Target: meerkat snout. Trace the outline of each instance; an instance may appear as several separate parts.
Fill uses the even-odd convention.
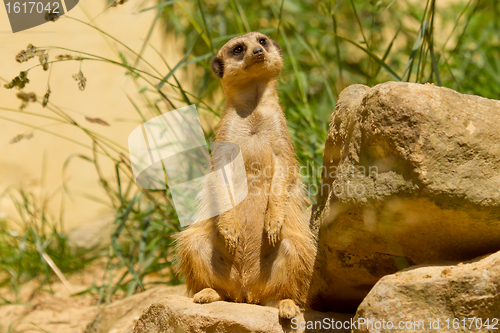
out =
[[[256,57],[260,58],[264,56],[264,51],[260,46],[256,46],[253,51],[253,55]]]

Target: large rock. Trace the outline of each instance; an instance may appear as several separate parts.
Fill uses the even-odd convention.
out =
[[[193,302],[191,298],[179,296],[167,296],[162,299],[151,304],[143,313],[137,321],[132,332],[137,333],[225,333],[280,333],[289,332],[299,333],[306,332],[310,333],[331,332],[350,332],[352,315],[328,313],[323,313],[312,311],[307,311],[294,321],[279,321],[277,308],[271,307],[240,303],[218,302],[200,305]],[[337,327],[344,327],[339,329],[332,329],[331,324],[335,325],[338,321]]]
[[[361,85],[350,86],[342,92],[332,116],[325,148],[322,188],[312,222],[314,227],[319,230],[319,244],[315,275],[311,290],[315,309],[338,311],[353,311],[380,278],[412,265],[443,260],[465,260],[500,250],[500,102],[479,97],[460,94],[450,89],[428,85],[388,82],[371,88]]]
[[[451,332],[494,332],[500,328],[500,251],[483,259],[457,265],[453,265],[415,268],[383,277],[373,288],[359,307],[354,322],[361,323],[353,332]]]

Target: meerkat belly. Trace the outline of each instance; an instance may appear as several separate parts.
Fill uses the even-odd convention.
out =
[[[252,128],[249,128],[246,135],[240,137],[235,143],[240,146],[246,170],[248,190],[248,195],[245,201],[255,206],[249,207],[248,216],[254,212],[260,214],[257,216],[253,216],[252,220],[260,219],[266,209],[269,193],[268,188],[273,176],[273,152],[271,142],[271,138],[263,132],[252,132]]]
[[[240,268],[241,276],[241,293],[240,297],[245,299],[248,302],[260,302],[255,296],[260,288],[258,279],[261,275],[262,259],[263,254],[262,249],[268,247],[268,241],[264,229],[265,220],[269,197],[269,192],[273,174],[273,153],[270,141],[265,135],[254,134],[236,142],[241,148],[247,175],[248,195],[242,202],[237,205],[237,213],[241,228],[241,242],[239,247],[235,256],[235,261]]]
[[[234,257],[234,263],[239,272],[239,295],[235,295],[235,300],[257,303],[261,302],[258,297],[263,287],[262,278],[263,261],[273,249],[269,244],[264,227],[272,179],[274,174],[273,163],[274,156],[273,141],[275,130],[272,126],[274,122],[257,112],[247,118],[233,117],[230,122],[224,123],[219,130],[217,141],[222,142],[231,142],[237,144],[241,149],[246,171],[248,190],[248,196],[236,206],[237,214],[241,230],[239,244]]]
[[[244,235],[252,238],[252,245],[258,246],[260,243],[264,226],[264,220],[268,202],[269,194],[269,189],[273,174],[272,157],[272,151],[269,145],[263,144],[252,144],[251,139],[240,146],[242,150],[242,154],[245,162],[245,166],[247,177],[248,195],[238,206],[238,214],[242,229]]]

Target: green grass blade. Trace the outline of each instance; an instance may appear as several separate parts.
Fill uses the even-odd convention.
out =
[[[415,56],[420,48],[424,34],[426,33],[428,25],[428,21],[424,21],[420,29],[416,39],[413,45],[412,50],[403,75],[403,81],[404,81],[408,82],[410,79],[412,68],[415,58]]]
[[[394,78],[399,81],[401,81],[401,79],[397,73],[381,59],[372,52],[358,43],[346,37],[336,34],[332,32],[326,32],[328,33],[338,37],[339,38],[347,42],[348,42],[362,50],[375,60],[378,63]]]
[[[174,67],[162,80],[157,86],[157,89],[160,90],[167,81],[172,77],[177,69],[179,69],[189,56],[191,54],[201,35],[199,34],[192,45],[180,61]]]
[[[171,0],[169,1],[161,2],[160,4],[144,9],[140,10],[139,13],[145,12],[154,9],[161,9],[165,7],[169,6],[181,0]]]

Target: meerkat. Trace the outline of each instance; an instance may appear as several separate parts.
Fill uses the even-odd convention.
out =
[[[188,291],[196,303],[208,303],[220,300],[277,306],[280,318],[289,319],[295,318],[307,304],[308,288],[316,253],[315,239],[309,227],[309,221],[306,215],[304,187],[298,172],[297,161],[285,118],[278,99],[277,82],[283,65],[280,46],[264,34],[254,32],[229,40],[218,52],[211,63],[214,74],[220,78],[226,97],[225,109],[216,132],[216,142],[230,142],[239,145],[244,160],[248,186],[248,196],[232,209],[210,219],[192,224],[178,235],[179,271],[184,276]]]

